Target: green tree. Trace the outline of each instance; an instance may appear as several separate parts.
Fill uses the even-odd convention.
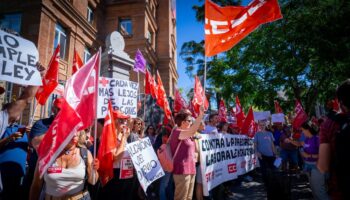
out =
[[[246,108],[251,104],[261,109],[269,109],[273,111],[273,100],[278,98],[277,91],[285,91],[288,100],[279,99],[283,110],[290,110],[294,108],[295,99],[301,99],[306,111],[312,113],[316,101],[324,102],[332,97],[336,86],[342,81],[350,77],[350,25],[348,21],[350,13],[350,2],[343,0],[284,0],[279,2],[282,10],[283,19],[263,25],[244,39],[232,49],[222,54],[212,57],[207,64],[207,78],[212,86],[220,89],[221,96],[228,102],[232,102],[235,95],[239,95],[242,103]],[[197,43],[190,41],[182,46],[180,55],[187,64],[187,73],[191,74],[197,69],[197,74],[203,74],[203,42]],[[198,20],[203,20],[203,8],[195,7],[196,14]]]

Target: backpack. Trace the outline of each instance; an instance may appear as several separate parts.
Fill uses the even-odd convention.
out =
[[[349,150],[350,150],[349,146],[350,140],[350,118],[349,116],[345,116],[342,114],[337,114],[333,116],[332,115],[331,119],[339,124],[339,128],[337,132],[336,131],[335,142],[335,154],[334,163],[335,171],[337,178],[337,184],[339,188],[339,189],[343,195],[344,199],[350,199],[350,193],[348,187],[350,180],[349,164],[350,162]]]
[[[167,143],[161,145],[159,149],[157,151],[158,158],[161,165],[164,171],[169,172],[171,173],[173,170],[173,165],[174,167],[173,160],[177,153],[182,142],[182,139],[180,142],[177,147],[175,152],[174,155],[172,155],[169,141],[170,141],[172,135],[173,135],[171,132],[171,134],[167,142]]]

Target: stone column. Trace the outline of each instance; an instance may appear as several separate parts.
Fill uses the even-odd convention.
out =
[[[125,45],[124,39],[120,33],[116,31],[115,31],[111,33],[106,37],[105,45],[106,43],[106,50],[102,53],[101,64],[101,76],[105,77],[114,78],[125,80],[130,80],[130,71],[133,66],[134,66],[134,60],[130,58],[130,56],[124,51]]]

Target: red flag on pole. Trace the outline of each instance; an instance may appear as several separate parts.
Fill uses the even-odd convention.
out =
[[[257,131],[257,127],[254,121],[254,116],[252,107],[250,107],[249,111],[246,118],[245,119],[242,127],[242,131],[241,132],[246,135],[252,138],[253,136],[254,138],[254,136]]]
[[[237,126],[240,128],[242,128],[245,117],[244,111],[242,109],[242,105],[241,107],[240,101],[238,96],[236,96],[236,114]]]
[[[158,84],[157,91],[158,91],[157,98],[157,103],[163,110],[167,119],[171,119],[172,116],[170,115],[172,114],[170,109],[166,94],[161,78],[158,72],[157,73],[157,80]]]
[[[98,153],[98,159],[100,162],[99,170],[98,170],[100,178],[103,187],[109,180],[113,179],[113,155],[116,149],[117,145],[117,137],[115,125],[113,115],[113,110],[111,102],[109,100],[108,107],[108,112],[106,116],[104,121],[104,125],[100,140],[100,143]]]
[[[158,92],[157,89],[157,85],[153,77],[150,72],[146,69],[145,82],[145,94],[149,94],[153,96],[152,97],[157,99]]]
[[[281,12],[277,0],[254,0],[247,6],[233,6],[221,7],[217,5],[209,0],[205,0],[205,56],[212,56],[230,49],[262,24],[274,21],[282,18]]]
[[[295,114],[295,116],[293,122],[293,129],[295,130],[299,129],[302,124],[306,121],[307,121],[308,117],[301,104],[299,100],[296,100],[296,105],[294,110]]]
[[[176,87],[175,89],[175,95],[174,106],[174,110],[175,112],[179,112],[182,108],[183,109],[187,108],[186,103],[186,102],[181,95],[178,89]]]
[[[219,105],[219,110],[218,115],[221,122],[227,122],[227,112],[225,104],[223,100],[224,99],[221,99]]]
[[[52,123],[39,146],[38,153],[38,158],[39,172],[41,177],[49,167],[55,160],[60,153],[71,140],[76,132],[86,128],[91,125],[96,113],[96,101],[98,82],[98,73],[100,62],[100,52],[98,52],[78,71],[73,75],[70,78],[67,82],[65,89],[65,95],[64,97],[65,101],[60,111]]]
[[[77,71],[83,66],[83,63],[79,55],[75,49],[74,51],[73,62],[72,71],[72,75]]]
[[[275,113],[283,113],[283,111],[279,104],[280,103],[276,100],[274,101]]]
[[[198,77],[196,75],[195,80],[194,91],[194,95],[192,101],[193,110],[198,114],[199,114],[199,110],[201,105],[204,104],[204,110],[207,110],[209,106],[209,103],[205,95],[204,94],[204,90]],[[203,98],[204,97],[206,98]]]
[[[55,50],[53,56],[52,56],[50,61],[48,70],[44,77],[42,81],[43,85],[39,87],[39,88],[35,96],[39,104],[44,105],[45,105],[46,102],[51,93],[54,91],[58,84],[59,61],[60,53],[59,55],[60,49],[60,45],[58,45]]]

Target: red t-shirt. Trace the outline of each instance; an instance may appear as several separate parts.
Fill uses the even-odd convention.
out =
[[[191,175],[196,174],[195,161],[195,141],[191,138],[186,139],[182,140],[182,143],[178,138],[180,133],[180,129],[175,129],[170,137],[170,145],[171,151],[174,157],[173,158],[174,165],[173,174],[182,175],[182,174],[187,175]],[[177,147],[179,144],[180,146],[176,155],[174,155]]]
[[[330,145],[330,154],[331,158],[330,163],[334,163],[335,153],[335,139],[336,133],[339,128],[339,124],[332,120],[328,118],[321,124],[319,136],[320,140],[320,144],[325,144],[325,143]],[[339,190],[338,191],[337,181],[337,177],[336,177],[334,165],[330,164],[330,178],[328,182],[329,192],[330,195],[332,200],[341,199],[343,199],[341,194]]]

